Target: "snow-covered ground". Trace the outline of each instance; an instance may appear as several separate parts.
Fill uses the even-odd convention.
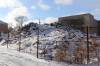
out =
[[[46,61],[42,59],[38,59],[35,57],[31,55],[25,53],[21,53],[17,51],[9,49],[8,49],[5,47],[0,47],[0,66],[88,66],[86,65],[80,65],[76,64],[70,65],[63,63],[51,61]],[[90,64],[92,65],[88,65],[91,66],[98,66],[98,64]]]
[[[0,47],[0,66],[67,66],[67,64],[61,63],[50,61],[46,61],[42,59],[38,59],[35,57],[31,55],[25,53],[21,53],[17,51],[5,48],[6,47]]]

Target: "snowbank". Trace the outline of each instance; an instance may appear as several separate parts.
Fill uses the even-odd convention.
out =
[[[0,48],[0,66],[66,66],[66,64],[54,62],[53,61],[51,62],[52,61],[47,61],[39,59],[38,59],[35,57],[31,55],[29,55],[25,53],[20,53],[20,52],[8,49],[7,49],[3,47],[4,48]]]

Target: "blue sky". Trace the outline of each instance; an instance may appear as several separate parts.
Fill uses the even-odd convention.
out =
[[[50,23],[56,21],[57,19],[58,18],[62,16],[77,15],[77,14],[90,13],[94,15],[96,19],[100,19],[100,0],[0,0],[0,19],[5,21],[6,22],[12,24],[10,25],[15,25],[16,23],[16,21],[14,19],[15,17],[20,16],[27,16],[31,22],[32,21],[37,22],[38,20],[36,19],[40,18],[41,20],[41,22],[46,23]]]

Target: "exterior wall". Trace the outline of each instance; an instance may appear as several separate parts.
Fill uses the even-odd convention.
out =
[[[7,35],[9,34],[1,32],[0,31],[1,36],[0,34],[0,40],[3,39],[7,40],[5,39],[7,39]]]
[[[8,24],[1,21],[0,22],[0,41],[3,39],[7,39],[8,26]]]
[[[68,22],[70,22],[70,20],[81,19],[83,19],[83,16],[75,15],[77,16],[74,16],[62,17],[59,18],[59,22],[65,25],[68,25]]]
[[[99,35],[100,37],[100,21],[97,21],[98,25],[97,23],[97,35]]]
[[[59,20],[60,23],[65,25],[69,24],[67,23],[71,21],[69,20],[80,19],[81,19],[83,23],[82,27],[84,27],[83,30],[85,33],[86,31],[86,27],[85,29],[86,26],[90,27],[89,30],[90,34],[91,33],[97,32],[97,27],[96,29],[97,26],[96,21],[92,15],[90,14],[81,14],[83,15],[78,15],[65,17],[60,17]]]
[[[95,33],[93,32],[97,33],[97,23],[93,16],[89,14],[85,14],[87,15],[84,15],[84,26],[88,26],[90,28],[88,28],[90,33]],[[86,27],[84,31],[86,32]]]
[[[0,32],[8,32],[8,24],[4,23],[5,24],[0,23]]]

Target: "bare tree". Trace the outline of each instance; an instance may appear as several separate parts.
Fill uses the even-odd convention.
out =
[[[21,49],[21,33],[22,33],[21,29],[23,25],[23,23],[27,21],[28,20],[26,16],[19,16],[14,19],[18,22],[19,36],[20,34],[19,39],[19,52]]]

